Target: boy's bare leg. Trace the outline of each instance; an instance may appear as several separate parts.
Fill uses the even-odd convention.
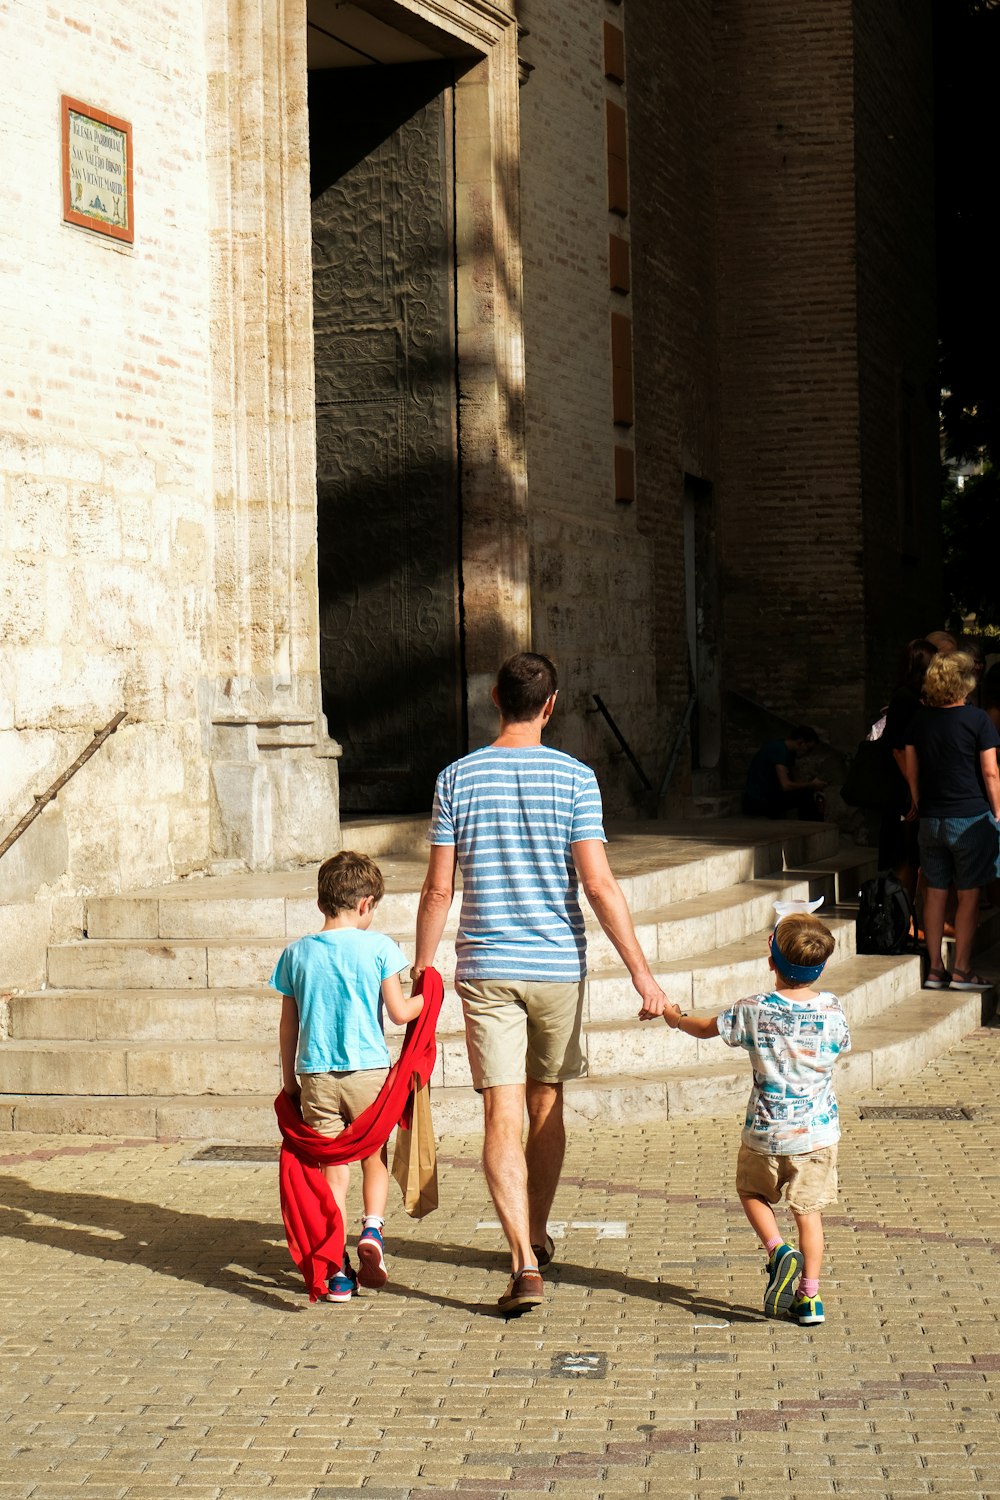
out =
[[[485,1136],[483,1154],[484,1169],[491,1196],[511,1251],[513,1274],[525,1267],[535,1265],[529,1233],[528,1192],[528,1173],[522,1141],[525,1089],[520,1083],[483,1088]]]
[[[544,1245],[548,1219],[564,1161],[566,1140],[563,1116],[563,1088],[561,1084],[549,1084],[528,1078],[526,1089],[526,1103],[529,1122],[528,1136],[524,1152],[526,1162],[530,1244]]]
[[[773,1209],[766,1199],[752,1195],[740,1195],[740,1200],[747,1218],[765,1248],[776,1238],[782,1238]]]
[[[808,1280],[819,1280],[821,1272],[825,1244],[821,1213],[817,1211],[809,1213],[800,1213],[792,1209],[799,1240],[799,1247],[803,1257],[803,1276]]]
[[[346,1203],[349,1180],[349,1165],[343,1164],[328,1164],[323,1166],[323,1172],[330,1187],[343,1221],[346,1226]]]
[[[387,1203],[389,1184],[389,1174],[387,1166],[387,1151],[384,1146],[380,1151],[362,1161],[362,1187],[364,1214],[378,1217],[384,1220]]]
[[[980,898],[979,888],[961,889],[957,891],[957,907],[954,920],[955,940],[955,950],[953,967],[965,974],[972,972],[972,948],[977,929]]]

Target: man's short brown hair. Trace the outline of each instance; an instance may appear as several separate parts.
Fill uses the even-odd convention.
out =
[[[540,713],[548,699],[558,691],[557,668],[548,656],[532,652],[519,652],[508,658],[499,669],[496,686],[498,704],[502,718],[509,722],[526,722],[535,719]]]
[[[824,923],[810,913],[794,913],[782,918],[775,934],[781,954],[793,965],[807,968],[826,963],[836,947],[835,938]]]
[[[345,850],[324,861],[318,872],[318,904],[324,915],[335,916],[341,911],[354,910],[364,897],[372,897],[377,905],[384,893],[384,879],[378,866],[366,854]]]

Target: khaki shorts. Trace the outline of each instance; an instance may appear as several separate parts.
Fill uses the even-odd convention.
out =
[[[587,1070],[580,1043],[585,981],[561,982],[485,980],[465,980],[455,985],[464,1008],[467,1048],[475,1090],[509,1084],[523,1084],[525,1079],[554,1084],[581,1077]]]
[[[736,1190],[742,1196],[759,1196],[774,1204],[780,1200],[782,1189],[786,1188],[786,1202],[792,1210],[804,1214],[818,1211],[836,1202],[838,1187],[837,1162],[837,1144],[808,1153],[784,1156],[763,1154],[742,1145],[738,1156],[736,1172]]]
[[[363,1070],[317,1073],[299,1075],[302,1117],[310,1127],[325,1136],[336,1137],[360,1114],[373,1103],[385,1082],[388,1072],[387,1067]]]

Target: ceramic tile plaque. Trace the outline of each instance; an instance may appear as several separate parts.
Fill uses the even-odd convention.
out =
[[[133,176],[131,124],[106,112],[64,95],[62,101],[63,219],[69,222],[129,243],[134,241],[132,180]]]

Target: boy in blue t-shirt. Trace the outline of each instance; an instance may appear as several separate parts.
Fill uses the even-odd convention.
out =
[[[839,1115],[831,1078],[838,1058],[851,1049],[849,1029],[841,1004],[833,993],[812,990],[836,944],[828,928],[811,914],[785,915],[771,934],[769,964],[777,980],[774,990],[744,999],[714,1018],[696,1018],[675,1010],[664,1013],[666,1023],[698,1038],[721,1037],[729,1046],[746,1048],[754,1072],[736,1171],[736,1187],[743,1209],[768,1254],[764,1309],[772,1317],[788,1312],[800,1325],[822,1324],[825,1314],[818,1293],[824,1246],[821,1210],[836,1202]],[[799,1249],[787,1245],[780,1234],[772,1205],[779,1202],[783,1188],[798,1231]]]
[[[423,997],[404,998],[399,977],[408,961],[392,938],[370,931],[375,909],[384,894],[384,881],[378,866],[364,854],[344,850],[321,865],[318,874],[318,905],[325,918],[322,930],[298,940],[284,950],[269,983],[283,995],[279,1033],[283,1090],[299,1100],[304,1122],[323,1135],[335,1137],[375,1100],[385,1081],[390,1063],[382,1028],[383,1005],[394,1024],[406,1024],[421,1012]],[[345,1249],[342,1271],[330,1278],[326,1302],[348,1302],[360,1283],[376,1289],[388,1281],[382,1236],[389,1181],[386,1147],[362,1161],[364,1224],[358,1244],[359,1274],[355,1275]],[[322,1168],[345,1222],[350,1165],[338,1164]]]

